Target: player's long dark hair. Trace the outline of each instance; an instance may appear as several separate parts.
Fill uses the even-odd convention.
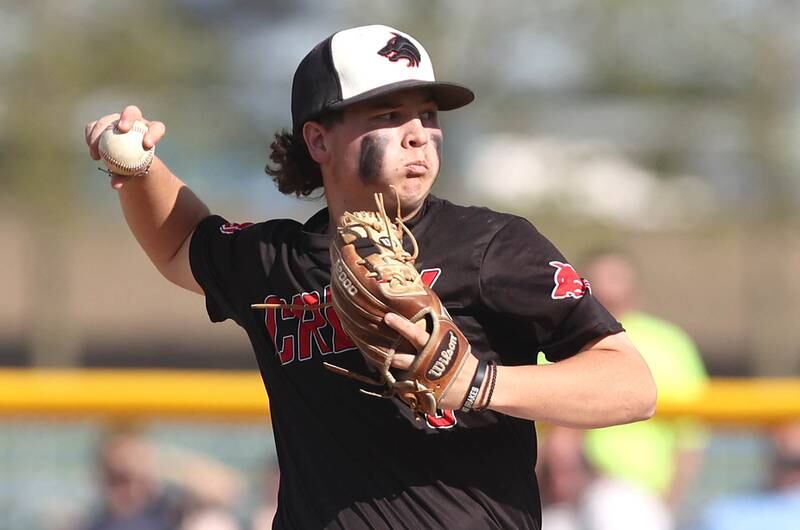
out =
[[[311,157],[302,135],[296,135],[284,129],[276,133],[273,141],[270,146],[269,162],[265,168],[265,172],[272,177],[280,192],[286,194],[294,194],[299,197],[309,195],[315,190],[323,187],[323,181],[319,166]],[[315,120],[326,128],[342,120],[342,112],[329,112]]]

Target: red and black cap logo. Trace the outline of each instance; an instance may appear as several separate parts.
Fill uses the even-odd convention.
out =
[[[378,54],[387,58],[392,62],[396,62],[403,58],[408,61],[407,67],[418,67],[421,61],[421,54],[415,45],[407,38],[396,33],[393,33],[394,37],[392,37],[382,49],[378,51]]]

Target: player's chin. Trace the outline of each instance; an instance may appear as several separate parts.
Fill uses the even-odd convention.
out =
[[[429,194],[435,178],[429,175],[415,175],[413,176],[407,176],[400,182],[395,185],[403,203],[419,203]]]

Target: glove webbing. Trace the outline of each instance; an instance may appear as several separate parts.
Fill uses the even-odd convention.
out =
[[[397,205],[397,214],[395,218],[395,222],[410,239],[413,247],[413,253],[406,252],[402,245],[402,240],[396,241],[390,238],[391,248],[399,259],[413,263],[415,262],[419,252],[417,241],[413,234],[405,224],[401,214],[401,209],[399,195],[394,185],[390,186],[394,193]],[[297,311],[313,310],[325,308],[332,306],[332,303],[304,304],[266,303],[251,304],[251,309],[287,309]],[[374,195],[380,219],[384,222],[384,227],[388,233],[391,231],[390,223],[388,214],[385,208],[385,204],[381,193],[375,193]],[[358,219],[362,223],[366,223],[366,220]],[[378,271],[369,274],[379,275]],[[363,260],[358,264],[366,264]],[[372,227],[380,230],[381,227]]]
[[[405,224],[402,215],[399,194],[395,186],[390,186],[395,195],[397,210],[395,221],[402,231],[400,240],[393,238],[388,238],[391,250],[399,260],[413,264],[418,256],[419,248],[415,237]],[[394,227],[390,225],[391,221],[385,207],[385,202],[381,193],[375,193],[374,198],[378,209],[377,218],[373,223],[361,216],[350,214],[351,219],[357,224],[371,224],[373,229],[377,231],[385,230],[389,234]],[[301,304],[275,303],[256,303],[251,305],[251,309],[287,309],[293,311],[309,311],[331,307],[333,303]],[[335,373],[372,386],[387,386],[387,382],[372,378],[326,362],[322,362],[325,368]],[[360,392],[372,396],[384,398],[392,398],[394,394],[390,388],[380,394],[361,388]],[[413,252],[409,253],[403,248],[402,239],[404,235],[408,235],[412,244]],[[382,276],[380,269],[367,274],[377,277]],[[367,261],[363,260],[358,265],[366,265]],[[425,390],[418,383],[418,390]],[[403,337],[398,337],[397,344],[401,341]],[[389,384],[395,384],[390,379]]]

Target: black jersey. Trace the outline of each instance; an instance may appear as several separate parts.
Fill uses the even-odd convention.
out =
[[[210,216],[197,226],[190,249],[192,271],[206,294],[207,310],[212,321],[235,320],[249,335],[269,397],[272,422],[281,475],[274,528],[413,528],[481,529],[486,528],[540,528],[540,500],[535,474],[536,445],[534,423],[489,411],[464,413],[448,411],[416,421],[406,406],[397,401],[366,396],[357,391],[362,384],[325,370],[323,360],[365,373],[364,360],[344,333],[332,307],[306,311],[250,309],[250,304],[268,302],[313,303],[330,299],[328,212],[325,208],[303,225],[291,220],[274,220],[256,224],[235,225],[218,216]],[[539,350],[555,361],[572,356],[591,340],[623,330],[620,325],[590,294],[590,290],[555,247],[525,219],[477,207],[462,207],[430,195],[419,213],[408,223],[420,247],[417,267],[471,343],[474,355],[506,365],[534,364]]]

